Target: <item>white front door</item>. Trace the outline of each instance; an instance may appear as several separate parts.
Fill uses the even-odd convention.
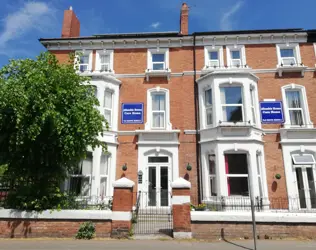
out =
[[[299,208],[302,209],[316,209],[316,195],[315,182],[315,178],[314,171],[312,167],[308,167],[305,165],[300,166],[296,165],[295,167],[297,187],[299,200]]]
[[[145,184],[146,186],[146,201],[144,205],[147,207],[170,207],[170,177],[171,177],[168,157],[148,157],[148,164],[146,174],[147,179]]]

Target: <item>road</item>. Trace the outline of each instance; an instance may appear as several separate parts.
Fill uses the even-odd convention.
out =
[[[249,250],[253,249],[253,241],[216,242],[194,241],[159,240],[98,240],[98,239],[90,241],[81,240],[47,239],[29,239],[25,240],[19,239],[10,239],[6,240],[0,240],[0,250],[35,250],[39,249],[52,250],[70,250],[74,249],[79,250],[99,250],[103,249],[116,250],[121,250],[125,249],[132,250],[159,250],[163,249],[182,250],[190,249],[199,250]],[[258,250],[270,250],[274,249],[283,250],[298,250],[296,249],[309,250],[316,249],[316,241],[301,241],[293,240],[289,241],[283,240],[278,241],[266,240],[258,242]]]

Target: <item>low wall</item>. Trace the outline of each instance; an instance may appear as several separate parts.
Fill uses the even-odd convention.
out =
[[[0,212],[0,238],[17,238],[48,237],[74,237],[82,223],[88,221],[92,221],[96,227],[96,237],[110,237],[112,225],[112,211],[74,210],[50,211],[43,211],[42,213],[32,212],[23,212],[16,210],[1,209]]]
[[[199,239],[232,239],[241,238],[245,239],[252,238],[252,222],[250,213],[240,212],[206,212],[191,212],[191,228],[193,237]],[[300,213],[283,213],[262,212],[256,213],[257,229],[257,234],[260,239],[287,238],[299,237],[301,238],[316,239],[316,214]]]

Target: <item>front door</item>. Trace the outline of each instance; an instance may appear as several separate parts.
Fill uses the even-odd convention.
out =
[[[168,207],[169,205],[169,191],[170,193],[169,186],[169,170],[168,166],[160,165],[154,165],[150,166],[149,164],[148,169],[148,191],[147,193],[148,197],[146,206],[153,207]]]
[[[301,166],[303,167],[296,166],[295,171],[296,171],[297,189],[298,189],[299,203],[300,209],[316,209],[316,197],[315,182],[315,178],[313,168],[311,167]]]

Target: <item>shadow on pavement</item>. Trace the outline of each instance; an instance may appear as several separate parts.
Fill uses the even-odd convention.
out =
[[[240,248],[249,250],[253,250],[252,248],[246,247],[235,243],[225,239],[225,235],[223,227],[221,230],[221,237],[223,241],[229,244],[236,246]]]

